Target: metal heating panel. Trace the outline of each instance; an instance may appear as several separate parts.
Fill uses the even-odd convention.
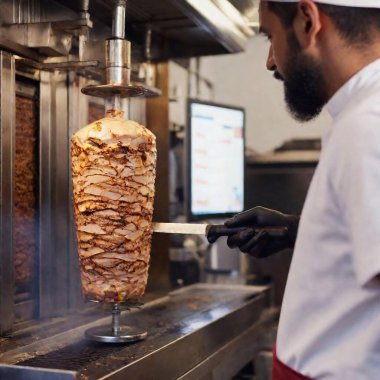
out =
[[[51,351],[41,342],[34,353],[28,353],[29,359],[15,363],[19,366],[57,370],[57,374],[61,371],[74,371],[78,379],[119,379],[126,378],[141,379],[154,378],[173,379],[182,376],[232,340],[247,330],[258,321],[268,301],[268,288],[257,287],[222,285],[208,285],[198,284],[172,293],[168,296],[146,305],[143,309],[122,314],[123,323],[147,329],[148,333],[146,340],[134,344],[116,345],[97,344],[85,340],[81,332],[79,337],[73,337],[73,343]],[[38,355],[38,347],[44,347],[46,354]],[[18,379],[13,375],[12,379]]]

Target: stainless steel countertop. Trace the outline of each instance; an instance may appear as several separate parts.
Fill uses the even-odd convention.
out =
[[[269,302],[269,288],[235,285],[196,284],[173,292],[166,296],[145,305],[142,309],[123,313],[122,320],[124,324],[145,328],[148,332],[147,339],[138,343],[119,345],[107,345],[86,341],[82,333],[88,328],[110,323],[111,318],[107,317],[18,349],[0,355],[0,363],[17,365],[10,367],[0,364],[0,378],[6,374],[11,375],[14,380],[21,379],[21,373],[28,373],[28,379],[121,379],[127,377],[133,379],[148,379],[152,378],[172,379],[182,377],[196,367],[198,372],[202,370],[201,363],[250,330],[257,332],[253,327],[261,320],[264,311]],[[36,370],[27,372],[32,368]]]

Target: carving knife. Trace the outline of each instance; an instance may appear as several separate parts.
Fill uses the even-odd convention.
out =
[[[157,233],[187,234],[193,234],[206,236],[207,240],[211,243],[215,243],[219,237],[224,236],[228,236],[244,231],[248,227],[243,227],[229,228],[224,225],[201,224],[181,223],[161,223],[157,222],[153,224],[153,231]],[[282,237],[286,236],[287,232],[287,228],[283,227],[284,228],[279,227],[275,228],[268,228],[256,229],[255,232],[257,233],[265,231],[269,236],[274,237]]]

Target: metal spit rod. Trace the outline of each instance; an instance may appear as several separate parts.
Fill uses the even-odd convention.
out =
[[[89,0],[81,0],[80,10],[81,16],[82,18],[86,18],[87,14],[89,11]]]
[[[127,65],[128,70],[130,66],[130,54],[125,54],[128,50],[125,48],[120,48],[114,50],[114,64],[121,67],[118,69],[114,68],[111,73],[107,72],[107,76],[109,81],[113,80],[117,83],[121,83],[125,82],[129,83],[129,70],[128,71],[122,69],[123,65]],[[115,4],[113,12],[112,35],[113,37],[125,40],[125,30],[126,8],[126,4],[127,0],[117,0]],[[121,108],[121,99],[120,95],[112,95],[112,109],[116,110]],[[128,44],[128,41],[119,41],[118,44]],[[115,40],[114,43],[118,43]],[[110,54],[106,55],[109,57]],[[120,310],[119,313],[120,316]]]
[[[111,105],[110,109],[114,110],[118,110],[122,109],[122,103],[120,95],[113,95],[111,98],[110,107]]]
[[[112,305],[112,322],[111,326],[102,326],[91,328],[85,331],[85,335],[87,339],[94,341],[108,343],[124,343],[133,342],[145,339],[147,335],[146,330],[138,327],[121,325],[121,305],[117,303]],[[135,307],[139,307],[139,303],[126,303],[124,306],[128,309]]]
[[[145,57],[148,62],[152,61],[151,60],[151,53],[152,35],[152,30],[150,27],[146,30],[145,39]]]
[[[113,305],[112,316],[112,330],[115,335],[117,335],[121,330],[120,324],[120,320],[121,310],[119,304],[115,304]]]
[[[81,27],[79,35],[78,37],[79,43],[78,54],[79,60],[80,62],[84,61],[84,46],[86,42],[89,38],[89,28],[85,27]],[[81,19],[85,20],[90,21],[89,6],[89,4],[90,0],[81,0],[80,7],[80,15]]]
[[[125,28],[126,8],[126,4],[127,0],[117,0],[114,9],[113,15],[112,34],[113,37],[123,39],[125,38]]]

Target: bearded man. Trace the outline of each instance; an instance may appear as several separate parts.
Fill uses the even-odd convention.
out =
[[[260,2],[260,29],[268,38],[271,44],[267,64],[268,69],[274,71],[274,76],[283,81],[288,108],[297,120],[306,121],[313,119],[325,108],[331,116],[332,124],[323,136],[321,157],[309,190],[301,218],[258,207],[237,215],[225,223],[228,227],[246,226],[244,231],[229,237],[228,244],[256,257],[266,257],[284,248],[295,247],[282,307],[274,359],[273,380],[307,379],[340,380],[380,380],[380,0],[288,0],[265,1]],[[289,231],[285,237],[275,238],[264,232],[255,235],[255,228],[280,226]]]

